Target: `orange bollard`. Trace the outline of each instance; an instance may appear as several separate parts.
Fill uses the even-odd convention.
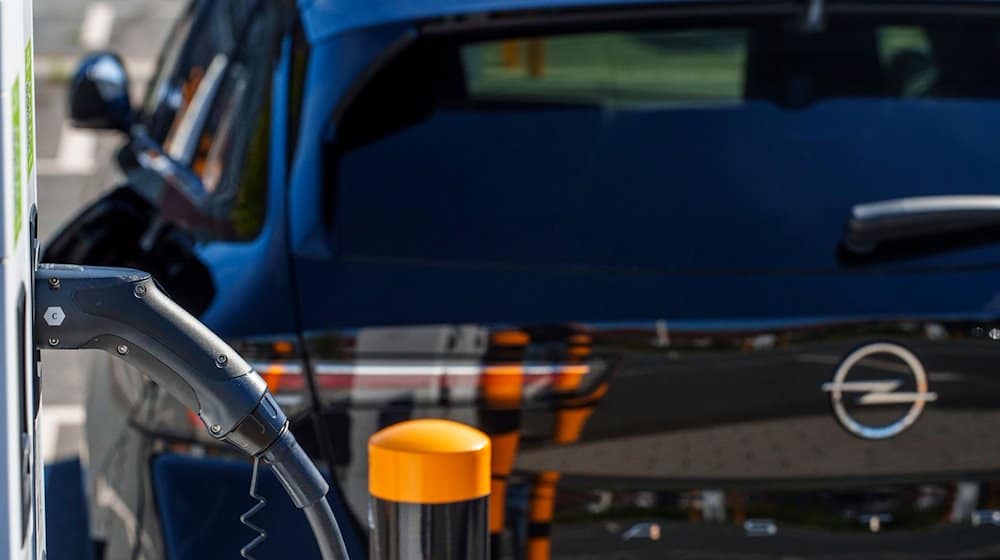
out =
[[[369,440],[370,541],[371,557],[375,560],[437,559],[446,560],[485,560],[489,558],[488,520],[489,510],[491,447],[490,438],[478,430],[450,420],[418,419],[392,425],[374,434]]]

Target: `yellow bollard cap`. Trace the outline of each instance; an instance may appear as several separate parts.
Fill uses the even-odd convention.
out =
[[[368,442],[369,462],[369,491],[372,496],[394,502],[433,504],[465,501],[487,496],[490,492],[490,462],[491,444],[488,436],[476,429],[454,421],[437,419],[416,419],[392,425],[372,435]]]

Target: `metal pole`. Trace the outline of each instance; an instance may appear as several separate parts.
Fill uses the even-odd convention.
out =
[[[449,420],[419,419],[395,424],[376,433],[369,440],[369,472],[371,557],[375,560],[484,560],[489,558],[488,525],[491,445],[489,437],[474,428]]]

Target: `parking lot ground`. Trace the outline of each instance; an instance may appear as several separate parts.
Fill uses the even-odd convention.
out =
[[[66,123],[67,87],[76,62],[89,51],[108,49],[122,54],[130,73],[133,85],[133,102],[137,101],[155,66],[156,54],[164,41],[177,14],[186,4],[181,0],[111,0],[96,2],[85,0],[36,0],[34,7],[34,35],[37,132],[39,235],[43,244],[72,216],[122,179],[112,163],[113,153],[122,140],[117,133],[74,130]],[[94,358],[90,352],[43,351],[43,410],[41,419],[44,459],[49,462],[81,453],[82,424],[85,418],[83,406],[88,382],[86,365]]]

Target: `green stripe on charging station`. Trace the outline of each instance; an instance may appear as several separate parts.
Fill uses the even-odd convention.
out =
[[[26,155],[27,159],[26,174],[30,178],[35,161],[35,138],[34,105],[33,100],[34,96],[33,77],[33,55],[32,42],[29,38],[25,48],[25,88],[24,93],[26,117],[25,121],[26,127]]]
[[[21,108],[20,78],[18,75],[13,84],[11,98],[13,140],[12,145],[13,151],[13,179],[14,185],[13,194],[14,198],[13,205],[13,243],[16,244],[20,233],[22,222],[22,198],[23,194],[22,163]]]

